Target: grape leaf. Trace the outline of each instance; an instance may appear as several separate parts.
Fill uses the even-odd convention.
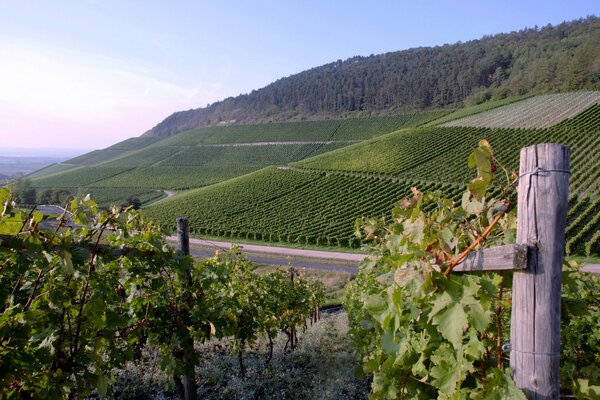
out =
[[[433,324],[438,326],[438,330],[442,336],[453,344],[455,348],[459,348],[462,342],[463,331],[468,322],[467,317],[462,305],[459,303],[453,303],[444,310],[433,316],[432,320]]]

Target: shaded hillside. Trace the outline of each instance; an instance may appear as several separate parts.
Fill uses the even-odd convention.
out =
[[[207,107],[174,113],[145,134],[149,136],[165,136],[200,127],[222,123],[249,123],[290,120],[299,118],[317,119],[354,113],[373,114],[456,106],[480,103],[490,99],[499,99],[514,95],[555,92],[586,89],[591,90],[600,89],[600,19],[595,17],[542,28],[532,28],[506,34],[500,34],[464,43],[408,50],[364,57],[354,57],[344,61],[340,60],[281,79],[259,90],[215,103]]]

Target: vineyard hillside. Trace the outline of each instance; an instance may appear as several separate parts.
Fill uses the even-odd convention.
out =
[[[102,150],[94,151],[39,171],[31,175],[33,186],[40,190],[58,187],[73,193],[91,192],[105,206],[113,201],[122,203],[131,197],[149,201],[159,197],[162,190],[182,190],[206,186],[249,173],[271,165],[284,165],[397,130],[422,125],[444,116],[452,111],[431,111],[422,113],[400,114],[394,116],[238,126],[221,126],[198,129],[167,138],[149,137],[131,138]]]
[[[439,190],[456,199],[473,172],[467,168],[466,159],[481,138],[488,138],[498,159],[509,169],[518,168],[519,148],[542,142],[559,142],[571,147],[570,209],[567,232],[570,254],[599,254],[600,240],[597,229],[600,216],[600,105],[585,103],[587,108],[551,127],[542,129],[455,127],[420,127],[400,130],[277,168],[271,167],[254,174],[176,196],[146,208],[144,212],[158,221],[168,230],[172,228],[176,216],[185,215],[191,218],[192,230],[195,235],[319,245],[358,246],[359,242],[353,235],[354,219],[361,216],[388,217],[391,207],[415,186],[422,190]],[[533,106],[544,98],[525,103]],[[566,107],[573,107],[573,103],[565,102]]]
[[[579,92],[555,94],[538,96],[510,104],[477,114],[445,123],[443,126],[459,126],[501,128],[546,128],[558,123],[567,118],[573,117],[592,105],[600,103],[600,90],[590,92]]]

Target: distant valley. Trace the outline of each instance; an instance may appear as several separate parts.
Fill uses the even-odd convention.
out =
[[[37,148],[4,148],[0,150],[0,180],[9,180],[17,176],[26,175],[55,163],[59,163],[75,156],[85,153],[90,150],[80,149],[59,149]]]

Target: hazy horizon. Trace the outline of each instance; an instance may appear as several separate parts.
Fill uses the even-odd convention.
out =
[[[89,148],[65,148],[43,147],[20,147],[2,146],[0,149],[0,156],[15,157],[39,157],[43,156],[59,158],[65,158],[63,157],[71,158],[97,149]]]

